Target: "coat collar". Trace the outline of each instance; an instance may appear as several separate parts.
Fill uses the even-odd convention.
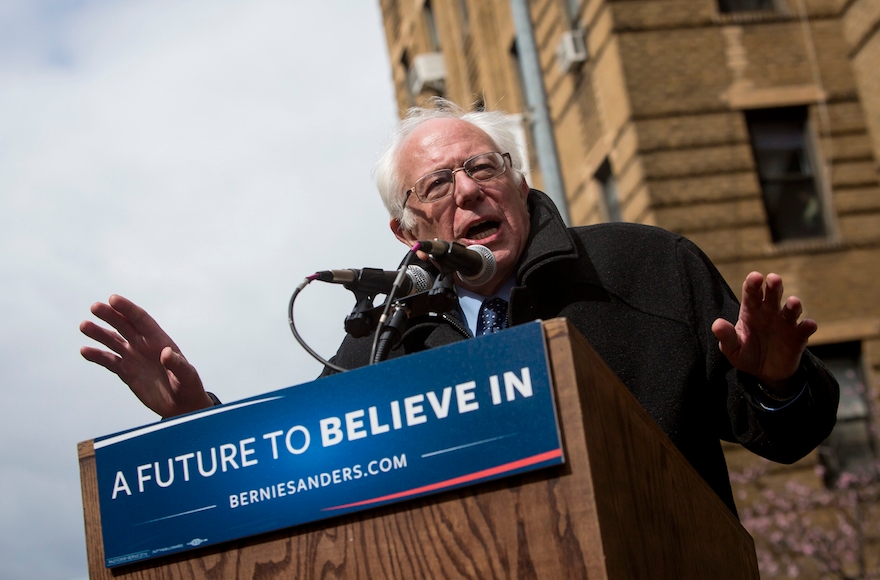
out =
[[[577,249],[559,213],[551,199],[542,192],[532,189],[529,194],[528,201],[530,216],[530,230],[526,245],[519,263],[517,277],[517,285],[527,285],[540,268],[550,263],[567,259],[577,260],[579,256]]]

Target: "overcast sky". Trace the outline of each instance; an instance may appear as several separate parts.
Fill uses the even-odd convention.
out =
[[[80,358],[79,347],[90,342],[77,331],[91,304],[119,292],[145,307],[177,342],[209,388],[228,401],[312,380],[321,368],[296,345],[287,325],[286,304],[297,283],[316,270],[351,267],[395,268],[405,250],[392,236],[371,178],[372,165],[397,116],[377,0],[292,0],[235,2],[218,0],[1,0],[0,5],[0,353],[0,579],[85,579],[87,575],[76,443],[156,420],[114,375]],[[330,356],[343,336],[342,321],[355,302],[342,287],[314,283],[301,294],[297,309],[298,329],[318,351]]]

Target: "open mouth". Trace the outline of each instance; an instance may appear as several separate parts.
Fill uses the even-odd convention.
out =
[[[476,224],[468,229],[465,235],[466,239],[477,241],[489,237],[498,231],[500,224],[498,221],[489,220]]]

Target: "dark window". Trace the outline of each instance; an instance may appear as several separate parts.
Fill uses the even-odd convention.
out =
[[[525,86],[520,59],[519,60],[518,49],[515,39],[511,45],[509,50],[511,69],[514,73],[513,78],[515,95],[518,100],[518,104],[519,110],[526,110],[528,106],[525,91]]]
[[[776,10],[774,0],[718,0],[719,12],[726,13],[747,11],[770,10]]]
[[[429,37],[428,38],[431,50],[435,52],[441,49],[440,37],[439,37],[433,12],[430,0],[425,2],[423,11],[425,22]]]
[[[811,142],[807,128],[806,107],[786,107],[745,112],[771,234],[774,242],[796,239],[823,237],[827,235],[825,213],[811,158]]]
[[[401,56],[400,65],[406,73],[406,93],[408,97],[408,105],[412,107],[415,103],[414,96],[412,92],[413,81],[415,72],[412,67],[408,51],[404,49]]]
[[[868,401],[867,384],[862,369],[861,350],[859,341],[837,344],[811,347],[810,351],[822,360],[838,380],[841,394],[837,417],[837,423],[828,439],[819,446],[820,461],[825,468],[825,482],[829,485],[833,484],[841,474],[857,472],[870,466],[876,456],[875,443],[872,436],[872,420]]]
[[[619,222],[623,221],[620,208],[616,180],[613,174],[608,160],[606,159],[596,172],[595,177],[601,186],[603,199],[604,204],[608,221],[613,222]]]
[[[462,33],[467,34],[469,33],[470,18],[468,9],[467,0],[460,0],[459,3],[461,18]]]
[[[572,28],[576,28],[578,25],[580,20],[581,0],[564,0],[564,10],[568,19],[568,23]]]

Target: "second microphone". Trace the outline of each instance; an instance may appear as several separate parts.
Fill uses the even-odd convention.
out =
[[[341,284],[350,291],[360,291],[370,295],[388,294],[391,290],[398,273],[397,271],[387,271],[373,268],[319,271],[308,278],[330,283]],[[430,289],[434,281],[433,276],[425,270],[418,266],[412,265],[407,267],[406,274],[401,284],[398,296],[403,297]]]

